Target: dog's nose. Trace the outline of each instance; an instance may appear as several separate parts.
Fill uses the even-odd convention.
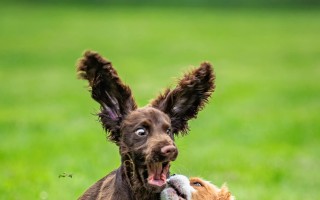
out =
[[[177,148],[173,145],[168,145],[161,148],[161,153],[165,156],[171,156],[177,153]]]

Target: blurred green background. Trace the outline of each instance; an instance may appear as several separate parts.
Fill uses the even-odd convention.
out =
[[[0,8],[0,137],[0,199],[75,199],[87,188],[103,176],[119,166],[120,160],[117,147],[105,139],[105,135],[95,115],[100,107],[91,98],[84,81],[76,80],[75,63],[86,49],[96,50],[112,61],[124,81],[130,85],[139,105],[145,105],[167,86],[174,86],[176,78],[204,60],[213,62],[216,74],[216,91],[208,104],[195,120],[190,122],[191,131],[188,136],[175,139],[181,154],[172,165],[171,172],[193,176],[200,176],[218,185],[226,182],[237,199],[284,200],[317,199],[320,195],[320,134],[320,82],[320,9],[317,1],[244,1],[184,1],[170,2],[138,1],[134,3],[125,1],[65,1],[16,1],[2,1]],[[57,178],[64,172],[72,174],[72,178]]]

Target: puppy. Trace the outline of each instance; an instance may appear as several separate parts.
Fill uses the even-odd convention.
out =
[[[174,137],[180,135],[185,135],[189,129],[188,126],[188,121],[196,117],[199,111],[203,109],[208,100],[215,88],[214,81],[215,77],[212,66],[207,62],[202,63],[199,67],[185,74],[178,82],[177,86],[173,89],[167,88],[164,93],[160,94],[147,106],[138,108],[129,86],[123,83],[115,69],[109,61],[96,52],[87,51],[78,63],[77,69],[79,77],[88,81],[92,98],[100,104],[100,112],[98,115],[103,126],[107,133],[108,139],[113,142],[119,147],[119,151],[121,158],[121,162],[119,168],[108,174],[103,178],[98,181],[85,192],[79,199],[84,200],[95,200],[99,199],[116,200],[150,200],[159,199],[160,193],[166,186],[166,180],[169,175],[170,163],[174,161],[178,155],[178,150],[174,142]]]
[[[196,177],[193,177],[189,179],[185,176],[181,175],[174,175],[169,178],[167,182],[167,186],[161,193],[161,200],[235,200],[235,199],[228,190],[228,189],[224,184],[221,189],[214,185],[209,182]]]

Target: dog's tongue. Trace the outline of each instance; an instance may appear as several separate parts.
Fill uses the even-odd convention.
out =
[[[166,165],[163,169],[162,164],[163,163],[153,163],[148,166],[148,173],[149,171],[148,178],[148,182],[151,186],[152,185],[160,187],[166,184],[166,174],[167,174],[169,169],[169,165]]]

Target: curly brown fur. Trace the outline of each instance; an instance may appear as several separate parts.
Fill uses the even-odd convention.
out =
[[[211,64],[207,62],[203,62],[200,66],[189,73],[185,74],[183,78],[179,82],[175,89],[172,90],[168,89],[162,94],[157,98],[151,102],[152,106],[161,110],[170,116],[172,123],[173,131],[176,135],[180,132],[185,133],[189,130],[187,122],[188,120],[197,116],[198,111],[202,109],[208,100],[215,88],[214,81],[215,78]]]
[[[169,174],[170,162],[175,160],[178,154],[178,151],[174,142],[174,136],[180,132],[185,133],[188,129],[187,121],[196,117],[199,110],[201,110],[207,101],[214,89],[214,77],[212,68],[209,63],[203,63],[200,67],[185,75],[179,82],[177,87],[162,94],[146,107],[139,108],[138,109],[129,86],[125,85],[121,80],[110,62],[95,52],[87,51],[80,60],[77,67],[78,74],[80,78],[88,80],[92,98],[100,104],[100,112],[98,115],[102,124],[108,135],[109,140],[116,143],[119,147],[119,151],[121,156],[121,164],[119,168],[106,176],[91,187],[79,198],[82,200],[88,199],[129,200],[145,200],[158,199],[161,191],[165,187],[167,178]]]
[[[112,66],[111,62],[108,61],[95,52],[88,51],[84,53],[84,57],[80,60],[77,68],[78,76],[83,79],[87,79],[91,88],[92,98],[96,100],[101,106],[101,112],[99,115],[101,121],[104,127],[109,133],[109,139],[117,143],[119,139],[120,135],[120,123],[123,117],[129,113],[130,111],[135,110],[137,106],[132,95],[130,88],[121,81],[116,71]]]

